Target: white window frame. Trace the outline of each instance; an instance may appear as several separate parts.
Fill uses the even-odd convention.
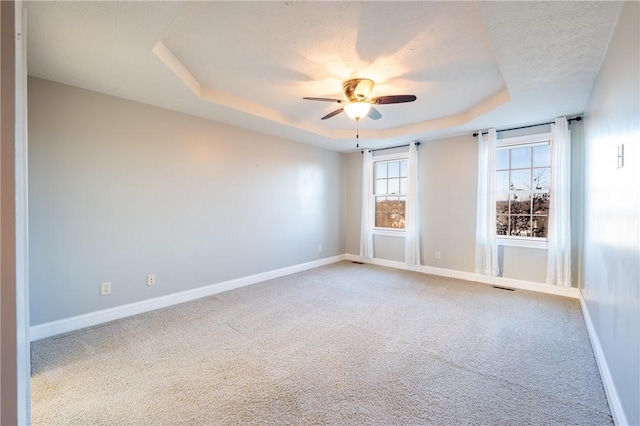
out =
[[[498,139],[496,145],[496,150],[507,147],[512,148],[516,147],[520,145],[534,146],[537,144],[549,144],[550,147],[552,142],[550,132],[540,133],[530,135]],[[496,237],[498,245],[515,247],[539,249],[547,249],[548,245],[547,238],[522,237],[518,236],[509,236],[497,235]]]
[[[372,194],[371,194],[373,201],[370,208],[373,209],[374,224],[373,231],[373,235],[396,237],[406,237],[406,232],[404,228],[400,229],[376,227],[375,222],[376,197],[375,190],[375,166],[377,162],[385,162],[406,160],[408,163],[408,152],[401,152],[398,153],[373,156],[373,172],[370,178],[372,182]],[[404,194],[405,200],[407,195]]]

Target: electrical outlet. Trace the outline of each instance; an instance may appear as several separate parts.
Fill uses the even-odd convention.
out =
[[[440,251],[436,251],[435,254],[435,258],[437,259],[441,259],[441,253]]]
[[[155,274],[151,274],[147,276],[147,284],[148,286],[152,286],[156,284],[156,278]]]
[[[318,245],[318,252],[322,252],[322,245]]]
[[[102,296],[107,295],[111,293],[111,282],[102,282],[100,286],[100,293]]]

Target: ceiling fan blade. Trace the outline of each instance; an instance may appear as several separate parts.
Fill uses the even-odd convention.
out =
[[[335,110],[321,118],[321,120],[324,120],[332,117],[342,112],[343,112],[343,108],[342,108]]]
[[[323,101],[330,102],[334,102],[341,103],[342,101],[343,100],[327,98],[308,97],[303,97],[303,100]]]
[[[382,116],[380,112],[375,108],[372,106],[370,109],[368,114],[366,115],[370,118],[374,120],[378,120],[378,119],[382,118]]]
[[[373,99],[372,103],[377,104],[391,104],[400,103],[413,102],[418,98],[414,95],[392,95],[390,96],[381,96]]]

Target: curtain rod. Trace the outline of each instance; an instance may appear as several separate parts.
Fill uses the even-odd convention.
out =
[[[384,150],[394,149],[397,148],[408,147],[412,144],[407,144],[403,145],[395,146],[390,147],[374,149],[371,149],[368,151],[372,152]],[[415,143],[416,147],[421,145],[421,142],[417,141],[415,141]],[[364,154],[364,150],[360,152]]]
[[[522,129],[540,126],[545,125],[554,124],[554,122],[544,122],[546,123],[541,123],[530,125],[504,129],[496,130],[496,132],[500,132],[514,130]],[[573,121],[581,121],[583,117],[579,116],[575,116],[577,117],[570,118],[567,120],[569,124]],[[477,137],[479,133],[478,132],[474,133],[473,132],[473,137]],[[483,135],[489,133],[487,132],[482,132]]]

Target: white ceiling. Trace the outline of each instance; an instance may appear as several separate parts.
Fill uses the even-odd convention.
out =
[[[360,122],[360,146],[383,147],[416,139],[425,140],[471,132],[477,129],[529,124],[583,111],[621,9],[621,2],[433,2],[317,2],[294,0],[246,2],[117,2],[25,1],[28,19],[28,71],[31,75],[344,152],[355,150],[355,123],[343,114],[321,121],[337,104],[301,100],[304,96],[342,98],[342,82],[356,76],[375,80],[374,95],[416,94],[415,103],[377,106],[384,117],[376,121],[366,118]]]

